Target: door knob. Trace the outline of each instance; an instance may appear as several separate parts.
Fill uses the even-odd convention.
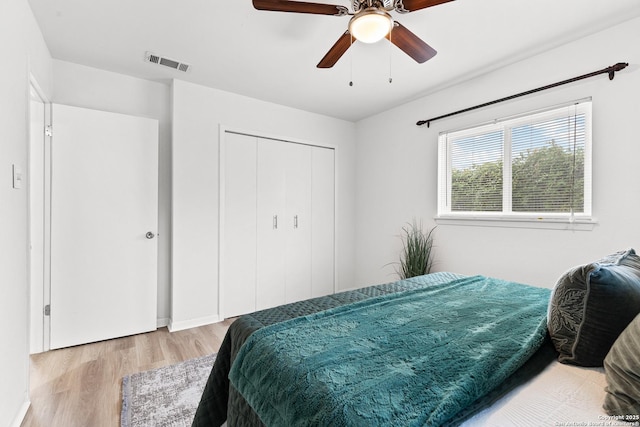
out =
[[[156,236],[155,235],[153,232],[149,231],[150,232],[147,232],[145,236],[146,236],[147,239],[152,239]]]

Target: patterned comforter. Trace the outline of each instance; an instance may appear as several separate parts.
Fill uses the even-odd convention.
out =
[[[436,273],[416,278],[336,294],[285,305],[243,316],[232,324],[224,340],[204,391],[193,422],[193,426],[220,426],[228,419],[228,426],[259,426],[263,424],[260,418],[244,398],[229,381],[229,372],[243,345],[255,331],[264,328],[268,336],[270,329],[265,327],[287,321],[316,313],[321,317],[326,313],[345,310],[337,308],[348,305],[347,312],[353,306],[365,306],[369,304],[360,301],[370,300],[374,303],[385,299],[385,295],[396,294],[409,296],[413,292],[441,286],[454,282],[463,280],[464,276],[448,273]],[[518,369],[522,361],[514,366],[499,379],[500,385],[494,389],[493,385],[480,393],[479,398],[471,403],[466,402],[463,408],[452,411],[446,417],[438,419],[436,425],[446,424],[453,425],[457,424],[481,409],[489,405],[503,394],[538,372],[555,356],[545,344],[525,365]],[[535,311],[542,320],[545,316],[549,290],[527,287],[535,290]],[[523,357],[523,361],[531,355],[542,343],[543,339],[534,339],[532,346]],[[531,335],[540,335],[545,326],[540,324],[536,331],[531,331]],[[286,326],[282,324],[275,327],[286,331]],[[456,306],[456,301],[451,299],[450,303]],[[525,285],[512,284],[517,288]]]

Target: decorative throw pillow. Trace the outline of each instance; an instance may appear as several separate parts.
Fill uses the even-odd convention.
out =
[[[605,401],[603,407],[609,415],[625,416],[630,415],[640,415],[640,316],[638,314],[617,339],[604,360],[605,374],[607,382]]]
[[[548,325],[550,336],[559,355],[559,362],[585,366],[602,366],[604,358],[618,336],[640,311],[640,258],[633,249],[613,254],[595,262],[571,269],[561,276],[552,293],[548,314]]]

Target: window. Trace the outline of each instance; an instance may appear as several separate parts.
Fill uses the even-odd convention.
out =
[[[565,221],[591,220],[591,101],[587,100],[561,107],[514,117],[467,129],[442,133],[439,138],[439,162],[438,217],[443,218],[478,219],[547,220]]]

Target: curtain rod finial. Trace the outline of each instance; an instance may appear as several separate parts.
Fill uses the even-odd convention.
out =
[[[608,77],[609,75],[609,80],[613,80],[615,76],[615,72],[620,71],[627,67],[630,64],[626,63],[620,62],[610,67],[609,68]]]

